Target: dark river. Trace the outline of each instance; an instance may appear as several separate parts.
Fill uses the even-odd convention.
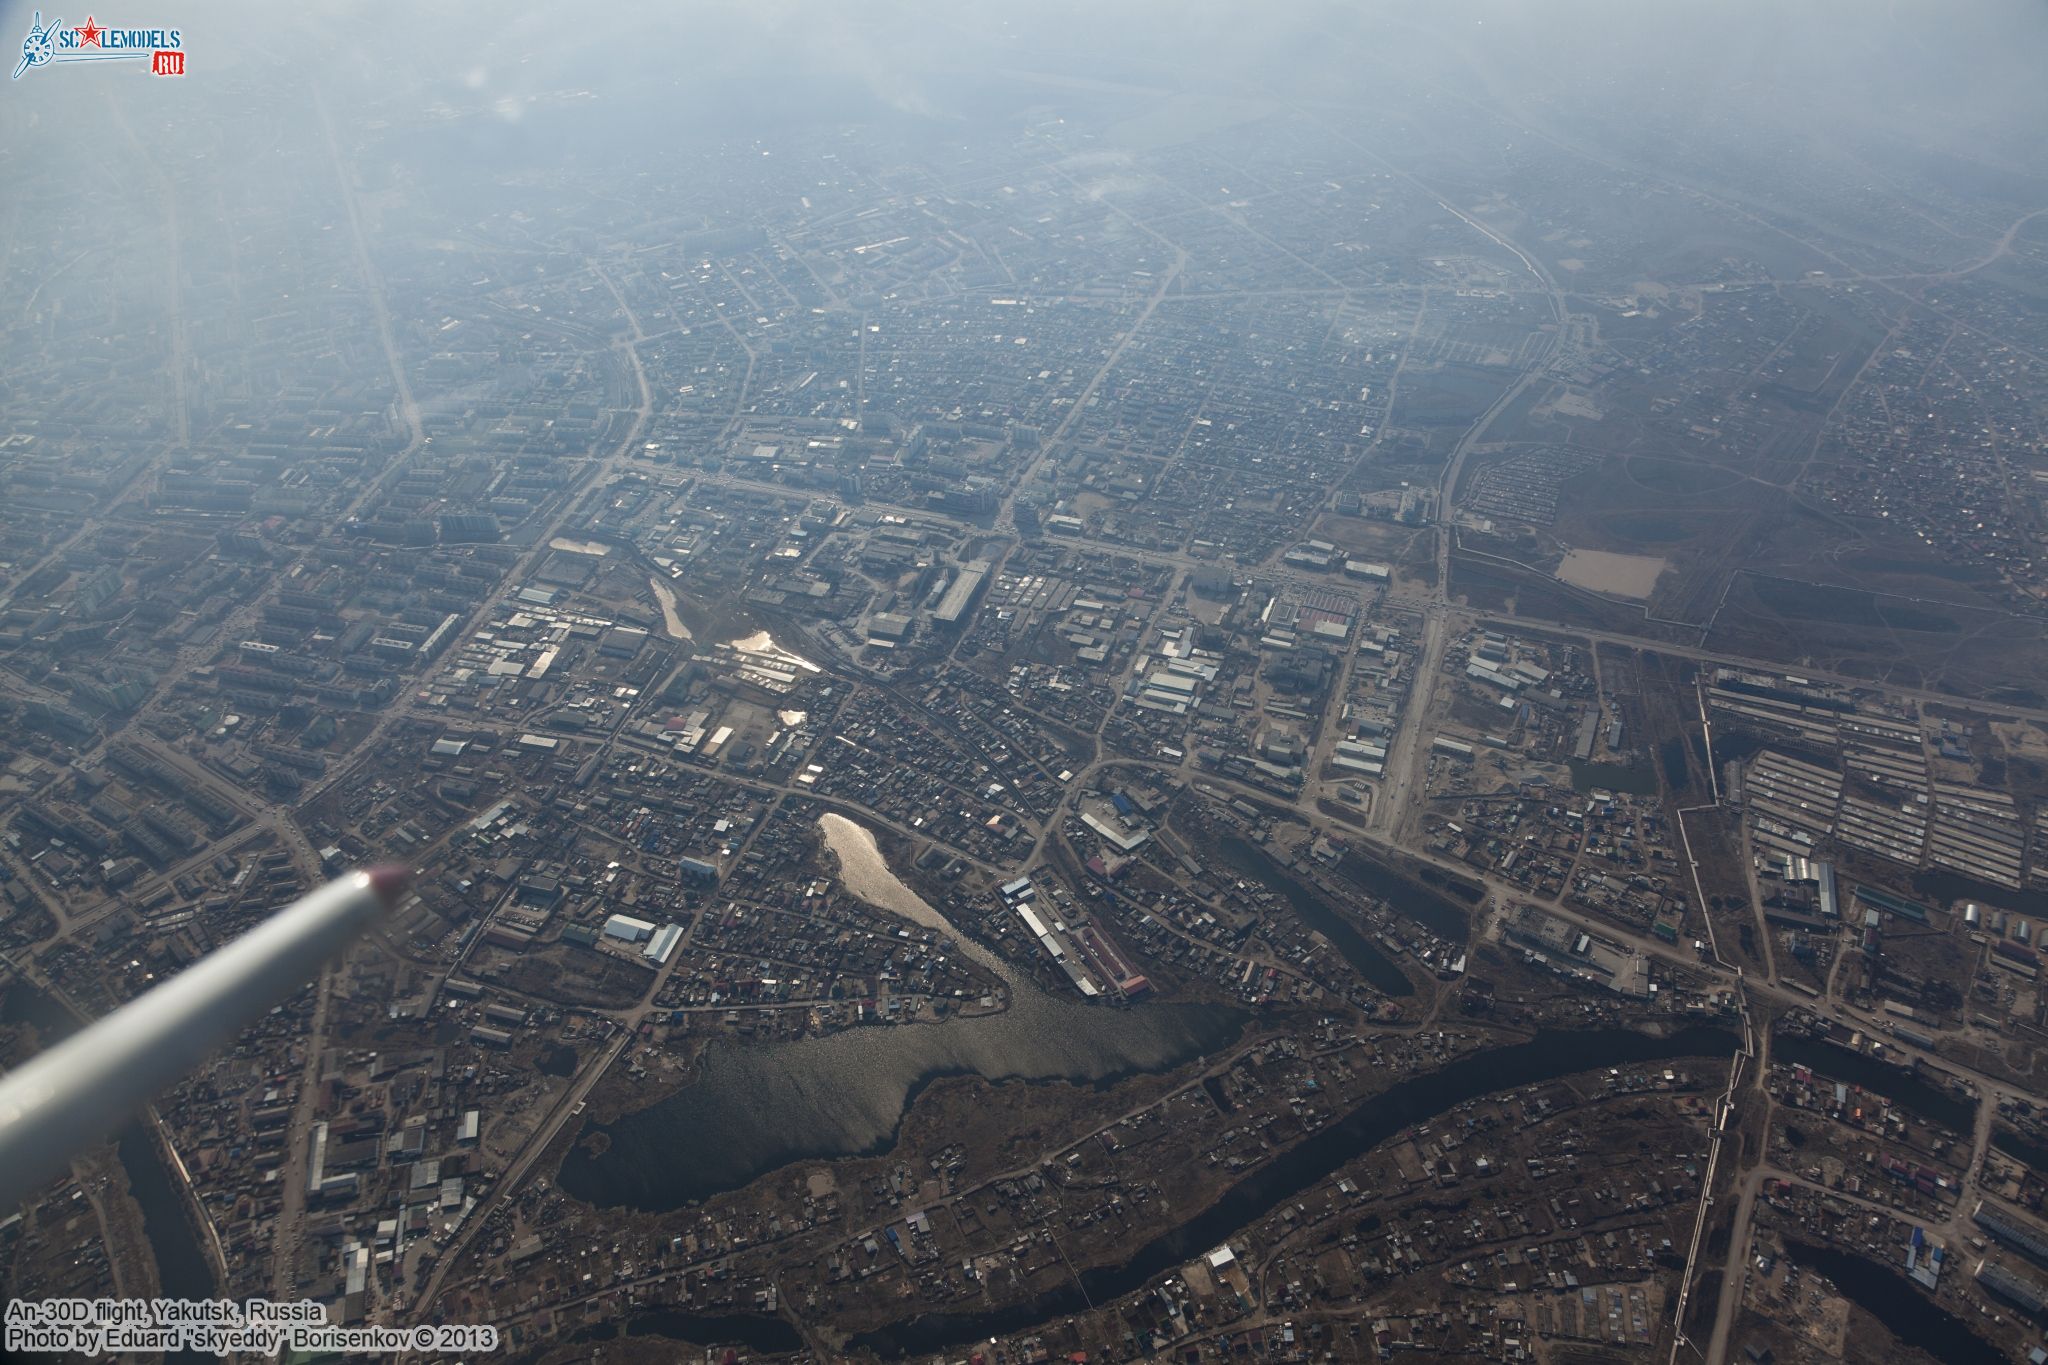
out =
[[[168,1160],[149,1135],[141,1116],[129,1120],[114,1136],[117,1153],[143,1217],[144,1233],[157,1267],[162,1297],[195,1300],[216,1298],[218,1290]],[[48,1048],[77,1030],[81,1025],[67,1007],[18,975],[6,987],[4,1003],[0,1003],[0,1023],[33,1025],[41,1047]],[[182,1350],[165,1356],[168,1365],[186,1365],[213,1358]]]
[[[951,1075],[977,1075],[993,1080],[1064,1081],[1105,1086],[1131,1074],[1165,1071],[1224,1047],[1239,1036],[1248,1017],[1242,1010],[1161,1003],[1114,1009],[1047,993],[951,926],[889,870],[867,829],[831,814],[820,822],[848,892],[872,904],[951,934],[960,951],[1007,982],[1011,1006],[998,1014],[933,1023],[850,1029],[824,1038],[758,1045],[717,1042],[706,1050],[698,1078],[674,1095],[610,1123],[585,1128],[609,1136],[609,1150],[594,1158],[580,1142],[561,1166],[557,1182],[567,1194],[601,1207],[673,1208],[745,1185],[762,1174],[800,1160],[842,1157],[887,1150],[909,1105],[928,1082]]]
[[[975,1313],[921,1315],[854,1337],[848,1345],[889,1357],[943,1351],[970,1341],[1026,1330],[1052,1318],[1073,1314],[1136,1290],[1156,1276],[1220,1244],[1240,1229],[1405,1129],[1480,1096],[1603,1067],[1636,1065],[1689,1057],[1728,1058],[1737,1046],[1734,1035],[1722,1029],[1694,1027],[1661,1038],[1624,1029],[1540,1033],[1530,1041],[1469,1056],[1433,1072],[1407,1080],[1369,1099],[1226,1191],[1215,1203],[1141,1247],[1123,1263],[1082,1271],[1078,1288],[1072,1285],[1011,1308]]]
[[[1232,836],[1219,839],[1214,846],[1217,857],[1232,869],[1281,894],[1306,925],[1317,931],[1369,984],[1391,997],[1404,998],[1414,994],[1414,986],[1398,966],[1346,917],[1324,901],[1318,893],[1289,874],[1271,856],[1241,838]]]
[[[1827,1040],[1803,1035],[1784,1035],[1771,1039],[1772,1061],[1806,1065],[1816,1072],[1885,1096],[1903,1107],[1966,1136],[1974,1131],[1976,1104],[1969,1099],[1926,1081],[1907,1068],[1886,1063]]]
[[[145,1235],[156,1259],[162,1297],[195,1301],[216,1298],[219,1292],[166,1156],[162,1155],[139,1117],[129,1122],[116,1136],[118,1153],[129,1178],[131,1192],[142,1209]],[[165,1355],[166,1365],[190,1365],[219,1358],[192,1351],[179,1351]]]
[[[1347,854],[1342,864],[1343,873],[1385,903],[1396,913],[1413,920],[1440,938],[1463,945],[1471,933],[1469,906],[1476,905],[1484,897],[1484,887],[1425,864],[1412,876],[1355,852]]]
[[[649,1309],[636,1312],[621,1321],[611,1321],[583,1329],[567,1339],[576,1344],[626,1337],[655,1336],[709,1347],[737,1343],[764,1354],[784,1354],[799,1350],[804,1342],[794,1327],[782,1317],[753,1314],[695,1314],[673,1309]]]
[[[1906,1345],[1920,1349],[1947,1365],[2005,1365],[2006,1356],[1972,1331],[1967,1322],[1940,1308],[1928,1294],[1899,1273],[1836,1248],[1789,1240],[1786,1244],[1788,1257],[1830,1279],[1845,1297],[1868,1312]],[[1962,1274],[1964,1257],[1952,1256],[1945,1274]]]

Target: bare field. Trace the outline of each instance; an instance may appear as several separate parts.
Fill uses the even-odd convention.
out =
[[[2048,623],[1999,611],[1948,605],[1749,573],[1737,575],[1704,645],[1711,650],[1775,660],[1794,667],[1815,667],[1876,681],[1950,692],[1957,697],[2041,705],[2040,679],[2048,672]]]

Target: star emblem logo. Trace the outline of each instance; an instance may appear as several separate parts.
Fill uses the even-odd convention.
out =
[[[102,46],[100,39],[103,32],[97,25],[93,17],[89,15],[87,22],[84,26],[75,26],[74,31],[78,34],[81,47],[98,47]]]

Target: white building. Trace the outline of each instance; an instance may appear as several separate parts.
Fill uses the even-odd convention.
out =
[[[656,929],[652,923],[622,914],[614,914],[608,918],[603,927],[603,935],[628,943],[637,943],[649,939]]]

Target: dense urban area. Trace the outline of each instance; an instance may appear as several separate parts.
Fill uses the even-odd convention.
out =
[[[38,70],[2,93],[0,235],[0,1060],[11,1066],[179,971],[346,868],[400,862],[418,877],[385,924],[0,1223],[0,1279],[9,1298],[314,1299],[335,1323],[491,1323],[501,1360],[1324,1361],[2048,1361],[2048,995],[2048,180],[2000,162],[1901,160],[1884,139],[1738,162],[1713,117],[1671,104],[1648,114],[1670,155],[1587,137],[1577,105],[1380,52],[1286,89],[1133,66],[1057,76],[1024,50],[824,131],[781,121],[605,152],[644,111],[582,71],[385,86],[345,65],[312,84],[245,60],[208,73],[197,37],[185,83]],[[94,130],[97,162],[29,154],[25,103]]]

